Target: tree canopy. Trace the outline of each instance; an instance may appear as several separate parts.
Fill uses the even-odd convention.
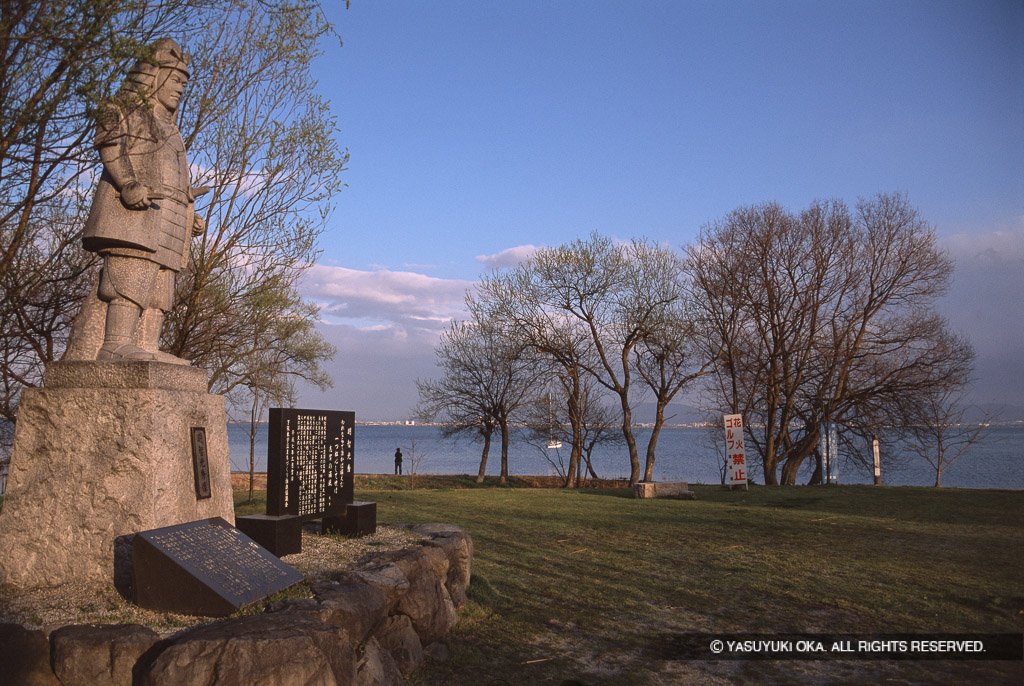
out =
[[[850,208],[841,201],[817,201],[798,213],[773,203],[740,208],[703,228],[696,243],[681,251],[640,239],[620,242],[598,234],[553,248],[543,248],[511,270],[487,273],[467,303],[474,318],[544,363],[545,373],[535,378],[530,400],[521,404],[519,421],[536,426],[545,396],[555,390],[565,410],[550,414],[562,418],[572,450],[566,473],[579,474],[586,429],[586,405],[613,399],[629,459],[631,482],[652,479],[657,442],[669,402],[703,378],[702,395],[689,399],[702,405],[709,416],[738,413],[745,417],[747,443],[755,450],[766,484],[793,484],[808,457],[817,460],[811,483],[821,481],[820,434],[825,423],[838,423],[848,446],[856,439],[868,443],[883,430],[905,432],[921,420],[921,407],[966,387],[974,356],[969,342],[952,332],[933,306],[949,285],[954,264],[937,244],[934,231],[902,195],[881,194]],[[650,394],[655,402],[655,419],[642,471],[633,430],[632,411],[638,399]],[[488,374],[498,374],[517,359],[513,354],[487,357]],[[437,405],[447,392],[427,383]],[[595,399],[595,386],[605,392]]]
[[[883,195],[859,202],[854,212],[839,201],[817,202],[798,214],[774,204],[741,208],[704,228],[690,255],[695,298],[705,330],[705,350],[720,362],[710,384],[711,396],[719,406],[746,418],[748,439],[760,457],[766,483],[784,483],[794,484],[801,465],[817,448],[822,422],[839,422],[846,430],[871,435],[883,424],[901,426],[904,408],[932,388],[965,384],[973,357],[969,344],[953,335],[932,306],[949,284],[954,264],[937,246],[934,232],[901,195]]]

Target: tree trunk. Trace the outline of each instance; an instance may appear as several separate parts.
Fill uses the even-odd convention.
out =
[[[823,462],[820,450],[815,450],[814,455],[816,464],[815,469],[807,485],[820,485],[823,480]]]
[[[486,468],[491,440],[491,430],[489,430],[482,432],[484,439],[484,444],[476,483],[483,483],[485,479]]]
[[[563,481],[563,488],[578,487],[579,483],[579,466],[581,463],[581,449],[574,442],[571,447],[570,456],[570,461],[567,467]]]
[[[254,420],[256,419],[255,405],[253,411],[248,418],[250,419],[249,426],[249,502],[253,503],[253,492],[255,488],[256,472],[256,427],[259,426]],[[256,401],[254,396],[253,400],[254,406]]]
[[[816,442],[811,443],[806,438],[802,442],[791,449],[782,466],[782,478],[781,483],[784,485],[795,485],[797,476],[800,468],[805,459],[809,456]]]
[[[648,443],[645,462],[644,481],[649,482],[653,480],[653,469],[655,461],[655,450],[657,441],[664,423],[664,412],[667,402],[659,399],[656,406],[656,414],[654,426]]]
[[[771,485],[775,486],[779,485],[777,472],[778,468],[778,459],[776,454],[774,437],[769,433],[764,446],[762,459],[762,463],[765,485]]]
[[[249,482],[249,495],[248,502],[252,504],[254,496],[254,466],[255,440],[258,424],[256,420],[259,418],[257,413],[258,393],[258,387],[253,392],[253,404],[250,419],[250,426],[249,435],[250,439]]]
[[[507,483],[508,475],[508,457],[509,435],[509,430],[507,420],[503,419],[500,423],[501,435],[501,470],[499,478],[499,484],[503,485]]]
[[[568,395],[567,406],[573,438],[569,464],[566,474],[565,487],[577,487],[579,483],[578,473],[582,452],[582,419],[578,399],[574,397],[578,389],[578,381],[574,380],[574,387],[576,391]]]
[[[820,435],[819,431],[813,431],[806,434],[797,443],[791,443],[787,441],[781,441],[782,445],[786,446],[785,459],[782,465],[782,475],[781,484],[786,485],[795,485],[799,470],[805,460],[809,456],[818,448]]]
[[[624,437],[626,441],[629,453],[630,469],[630,486],[634,486],[639,482],[640,472],[638,453],[635,438],[632,431],[631,422],[631,410],[626,392],[620,394],[620,399],[623,415],[622,426]]]

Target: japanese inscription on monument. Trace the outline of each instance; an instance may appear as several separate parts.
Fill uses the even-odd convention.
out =
[[[272,516],[291,515],[312,518],[344,513],[345,505],[353,501],[354,412],[271,408],[269,417],[268,474],[268,495],[267,514]]]
[[[191,439],[196,495],[197,499],[211,498],[211,487],[205,427],[191,427]]]
[[[219,517],[139,533],[133,542],[136,601],[142,606],[161,610],[213,616],[228,614],[239,608],[262,599],[301,580],[301,575]]]

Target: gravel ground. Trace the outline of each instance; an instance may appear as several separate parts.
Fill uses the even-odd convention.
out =
[[[136,623],[151,627],[162,636],[168,636],[185,628],[209,622],[211,618],[150,611],[129,603],[111,586],[70,583],[55,588],[0,594],[0,622],[14,622],[48,633],[67,624],[101,623]],[[302,553],[286,556],[281,559],[303,574],[309,582],[330,578],[334,574],[351,568],[364,556],[370,553],[407,548],[423,537],[396,527],[378,526],[375,535],[358,538],[345,538],[338,536],[321,536],[311,531],[302,531]]]

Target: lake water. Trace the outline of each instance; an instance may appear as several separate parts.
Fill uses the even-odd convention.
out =
[[[444,439],[436,427],[416,426],[357,426],[355,434],[355,470],[359,473],[392,473],[395,448],[400,447],[405,457],[405,470],[408,474],[414,447],[419,463],[416,472],[431,474],[477,474],[482,444]],[[942,485],[947,487],[1024,489],[1024,428],[992,428],[984,444],[973,446],[943,474]],[[669,428],[663,430],[658,441],[654,475],[656,480],[711,484],[720,484],[719,459],[713,438],[721,433],[705,429]],[[552,462],[568,462],[569,449],[539,450],[514,434],[509,451],[510,474],[553,475],[558,473]],[[934,470],[920,458],[894,455],[891,461],[882,455],[882,479],[886,485],[933,486]],[[594,459],[595,470],[601,478],[629,478],[628,454],[624,445],[596,449]],[[232,471],[249,471],[248,425],[228,424]],[[840,452],[840,484],[872,484],[874,478],[865,468],[857,467]],[[266,471],[267,427],[259,425],[255,453],[256,471]],[[500,442],[492,443],[486,474],[497,476],[500,471]],[[639,428],[636,432],[642,467],[649,430]],[[806,482],[810,474],[809,467],[799,481]],[[755,469],[756,481],[764,481]]]

